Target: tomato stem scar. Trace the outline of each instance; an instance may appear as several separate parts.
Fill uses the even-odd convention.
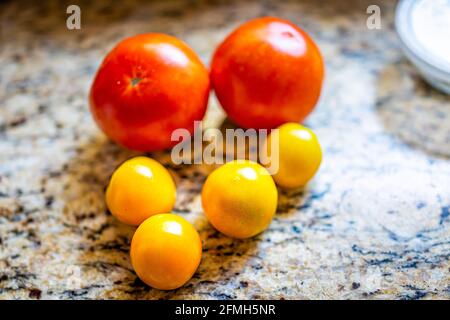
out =
[[[135,77],[131,79],[131,86],[133,87],[137,86],[142,79],[143,78]]]

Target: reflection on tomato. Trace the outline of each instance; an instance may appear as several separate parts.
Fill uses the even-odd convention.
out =
[[[273,128],[287,122],[302,122],[313,109],[317,102],[320,95],[324,73],[324,67],[321,55],[318,48],[310,37],[302,29],[287,21],[270,17],[265,17],[252,20],[240,26],[226,38],[216,51],[212,61],[211,70],[212,85],[221,104],[230,118],[240,126],[248,128]]]
[[[194,121],[202,119],[206,110],[209,93],[209,78],[208,71],[196,55],[186,44],[171,36],[163,34],[143,34],[126,39],[119,43],[105,58],[97,73],[90,92],[90,99],[91,111],[97,123],[107,136],[116,142],[128,148],[143,151],[161,150],[173,146],[177,141],[171,142],[171,132],[178,128],[185,128],[192,132],[194,128]]]

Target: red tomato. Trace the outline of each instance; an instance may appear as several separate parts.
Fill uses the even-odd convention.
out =
[[[171,141],[171,132],[178,128],[184,128],[193,133],[194,121],[202,119],[206,110],[210,85],[208,71],[193,51],[186,44],[171,36],[163,34],[144,34],[128,38],[119,43],[105,58],[97,73],[90,92],[90,101],[91,111],[97,123],[107,136],[118,143],[128,148],[143,151],[151,151],[164,149],[173,146],[176,142]]]
[[[324,73],[324,67],[320,51],[313,41],[302,29],[287,21],[271,17],[265,17],[252,20],[240,26],[225,39],[214,54],[211,67],[211,75],[212,85],[219,100],[231,120],[244,128],[273,128],[287,122],[302,122],[313,109],[320,95]]]

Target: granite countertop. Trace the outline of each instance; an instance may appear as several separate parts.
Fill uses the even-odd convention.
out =
[[[393,27],[394,1],[310,1],[221,1],[207,2],[167,1],[144,3],[122,1],[109,5],[100,0],[96,5],[80,2],[82,30],[66,30],[66,8],[57,1],[44,1],[33,6],[26,2],[12,1],[1,4],[0,75],[0,299],[153,299],[166,298],[189,299],[345,299],[349,298],[450,299],[450,98],[439,93],[424,83],[402,54]],[[175,177],[179,194],[175,211],[193,223],[200,232],[204,247],[202,263],[191,281],[179,290],[165,292],[149,288],[137,278],[131,267],[128,252],[134,228],[121,224],[106,210],[103,192],[111,173],[118,164],[136,154],[116,146],[97,129],[88,111],[87,92],[102,57],[123,37],[146,32],[164,32],[178,36],[192,46],[207,64],[215,47],[232,29],[245,20],[262,15],[272,15],[289,19],[305,28],[319,44],[326,62],[327,74],[321,101],[306,123],[316,131],[324,149],[324,162],[318,175],[304,191],[280,191],[280,202],[277,215],[269,229],[254,239],[239,241],[222,236],[209,225],[202,212],[199,193],[209,169],[201,166],[174,166],[169,164],[169,154],[157,153],[149,155],[169,165]],[[382,30],[369,30],[366,26],[366,7],[377,3],[382,9]],[[209,126],[219,126],[225,118],[215,99],[211,99],[206,121]]]

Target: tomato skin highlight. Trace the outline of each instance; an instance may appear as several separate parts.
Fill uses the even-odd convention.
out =
[[[171,135],[174,129],[185,128],[192,133],[194,129],[194,121],[201,120],[206,112],[210,88],[210,83],[208,71],[194,52],[186,44],[174,37],[165,34],[149,33],[128,38],[120,42],[104,59],[96,75],[90,91],[90,108],[95,121],[105,134],[114,141],[127,148],[139,151],[152,151],[165,149],[174,146],[178,141],[171,141]]]
[[[302,122],[314,108],[320,96],[324,74],[324,66],[322,57],[318,48],[312,39],[300,28],[288,21],[272,17],[264,17],[249,21],[240,26],[223,41],[214,54],[211,65],[211,81],[217,97],[230,119],[244,128],[269,129],[274,128],[286,122]]]

